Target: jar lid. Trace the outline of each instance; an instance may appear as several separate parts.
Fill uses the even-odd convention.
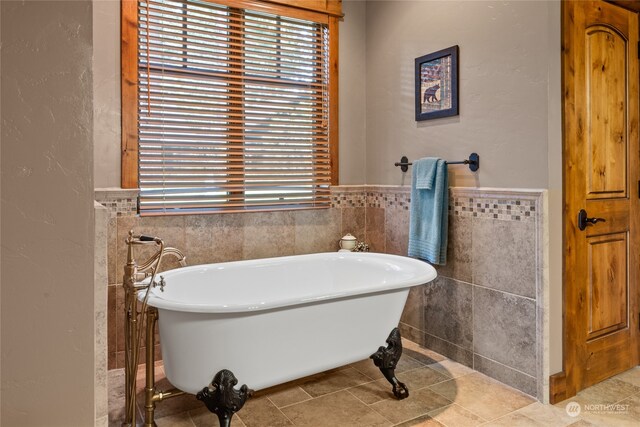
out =
[[[341,240],[346,240],[350,241],[352,240],[356,240],[356,237],[355,237],[349,233],[344,236],[343,236]]]

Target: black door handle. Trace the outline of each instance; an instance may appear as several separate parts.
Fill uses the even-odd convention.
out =
[[[594,225],[599,222],[605,222],[607,221],[603,218],[599,218],[595,217],[590,218],[587,216],[587,212],[583,209],[581,209],[578,214],[578,227],[581,231],[585,230],[588,225]]]

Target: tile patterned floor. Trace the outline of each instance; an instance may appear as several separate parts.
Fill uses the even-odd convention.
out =
[[[307,426],[312,427],[444,426],[448,427],[499,426],[511,427],[526,426],[588,427],[593,426],[640,426],[640,366],[581,392],[574,398],[556,405],[543,405],[531,397],[429,350],[424,349],[409,341],[403,340],[405,349],[396,374],[410,388],[410,397],[401,401],[394,400],[390,390],[390,386],[369,359],[289,383],[258,392],[233,419],[232,427],[247,427]],[[159,427],[218,427],[218,419],[190,394],[159,403],[156,408],[156,422]],[[123,370],[109,371],[109,389],[110,426],[120,426],[124,408]],[[159,390],[171,388],[159,364],[156,375]],[[580,404],[581,413],[574,417],[568,415],[565,409],[569,401]],[[141,372],[139,386],[141,392],[143,381]],[[138,401],[143,402],[140,392]]]

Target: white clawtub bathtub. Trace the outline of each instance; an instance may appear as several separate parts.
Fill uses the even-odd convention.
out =
[[[372,253],[340,253],[314,254],[186,267],[162,273],[165,282],[164,291],[157,287],[151,289],[148,304],[158,309],[161,346],[166,376],[174,386],[189,393],[196,393],[209,384],[215,374],[224,368],[232,371],[240,382],[258,390],[367,358],[384,342],[392,329],[398,325],[410,287],[430,282],[436,277],[435,269],[425,262],[401,256]]]

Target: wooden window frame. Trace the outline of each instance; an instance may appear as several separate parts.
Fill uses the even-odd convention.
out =
[[[341,0],[204,0],[236,8],[256,10],[282,16],[307,20],[328,25],[329,35],[329,82],[328,86],[329,98],[329,141],[331,176],[331,185],[339,185],[338,99],[339,95],[338,89],[339,21],[342,17]],[[133,189],[139,187],[138,166],[139,159],[138,150],[138,23],[137,0],[121,0],[121,150],[121,188]]]

